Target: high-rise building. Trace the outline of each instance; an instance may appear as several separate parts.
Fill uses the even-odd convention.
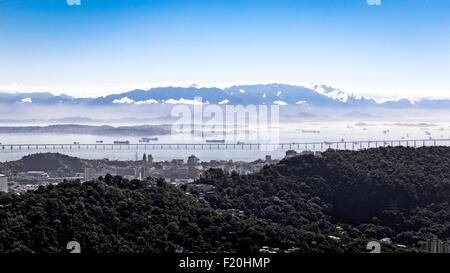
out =
[[[429,253],[450,253],[450,242],[449,240],[445,241],[435,238],[436,239],[429,239],[425,242],[421,241],[422,249],[426,252]]]
[[[443,242],[443,253],[449,254],[450,252],[450,241],[447,241]]]
[[[135,175],[135,170],[133,168],[125,167],[117,167],[116,170],[116,175],[118,175],[124,177],[134,177]]]
[[[142,178],[144,179],[148,177],[148,159],[146,154],[144,152],[142,163]],[[150,154],[149,156],[149,158],[150,156],[152,161],[153,159]]]
[[[141,180],[142,180],[142,175],[141,168],[135,168],[134,173],[135,178]]]
[[[84,173],[84,181],[88,181],[93,180],[97,178],[96,176],[96,172],[95,169],[91,168],[85,168]]]
[[[199,158],[198,158],[194,155],[192,155],[188,157],[187,163],[189,167],[192,167],[198,164],[199,162]]]
[[[153,162],[153,158],[151,154],[149,154],[147,158],[148,165],[149,167],[152,166]]]
[[[6,176],[2,174],[0,174],[0,192],[8,192],[7,176]]]
[[[446,242],[442,242],[442,241],[436,238],[435,239],[431,239],[427,240],[426,249],[427,247],[427,253],[445,253],[446,247]]]

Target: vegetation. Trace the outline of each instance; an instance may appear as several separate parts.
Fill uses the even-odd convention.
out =
[[[23,157],[19,160],[0,163],[0,173],[9,175],[16,175],[20,172],[35,171],[44,171],[55,177],[73,176],[77,173],[83,172],[86,167],[93,168],[97,168],[101,169],[109,166],[112,167],[124,167],[129,166],[135,162],[131,161],[120,161],[104,159],[93,159],[91,160],[74,157],[58,153],[35,153]]]
[[[286,227],[261,219],[241,219],[228,212],[215,210],[159,179],[144,181],[135,180],[127,181],[118,176],[114,177],[107,175],[104,179],[83,183],[76,181],[62,183],[56,186],[43,187],[20,196],[13,194],[0,194],[0,252],[63,252],[68,241],[75,240],[80,242],[83,252],[93,252],[97,253],[112,252],[168,252],[181,251],[204,252],[254,252],[264,245],[269,245],[284,248],[298,244],[304,245],[305,249],[309,249],[308,240],[303,233],[291,227]]]
[[[291,225],[297,228],[321,234],[331,233],[336,225],[342,225],[350,238],[381,239],[387,236],[399,244],[417,248],[420,240],[437,237],[443,239],[450,238],[450,149],[446,147],[404,148],[392,148],[388,147],[355,152],[328,150],[322,157],[300,156],[283,160],[279,164],[266,167],[258,173],[246,176],[233,175],[227,176],[216,170],[207,174],[199,182],[217,186],[216,194],[205,196],[213,208],[236,208],[244,211],[247,215],[271,220],[282,225]]]
[[[74,240],[80,242],[83,252],[101,253],[114,252],[256,252],[264,246],[285,250],[293,248],[301,252],[368,252],[365,248],[368,241],[391,237],[392,244],[383,245],[383,252],[418,251],[419,241],[434,237],[445,239],[450,238],[450,148],[443,147],[407,148],[398,147],[373,149],[355,152],[329,150],[320,157],[306,155],[282,160],[279,164],[267,166],[255,174],[241,176],[235,173],[227,174],[217,169],[208,170],[195,184],[199,186],[206,184],[214,186],[213,191],[203,192],[194,185],[177,188],[166,183],[162,179],[136,180],[129,181],[120,177],[108,175],[97,180],[83,183],[78,181],[66,182],[18,195],[10,193],[0,195],[0,252],[64,252],[67,242]]]

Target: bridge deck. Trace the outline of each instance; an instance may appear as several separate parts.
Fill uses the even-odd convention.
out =
[[[355,141],[315,142],[272,143],[247,143],[241,144],[233,143],[187,143],[183,144],[179,143],[150,143],[128,144],[35,144],[0,144],[0,152],[10,152],[28,150],[95,150],[121,150],[125,149],[134,150],[195,150],[199,149],[210,150],[224,150],[231,149],[250,150],[254,149],[289,150],[301,150],[322,151],[330,148],[342,150],[354,150],[392,146],[418,147],[425,146],[450,146],[450,139],[417,139],[413,140],[377,140]]]

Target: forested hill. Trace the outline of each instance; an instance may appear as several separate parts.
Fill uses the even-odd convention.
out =
[[[102,166],[107,165],[117,167],[124,167],[129,165],[131,161],[120,161],[104,159],[84,159],[59,153],[50,153],[38,153],[27,155],[18,160],[6,162],[0,162],[0,173],[5,174],[9,176],[13,176],[20,172],[33,171],[44,171],[55,177],[59,177],[76,176],[76,173],[83,172],[86,167],[96,168],[98,166]]]
[[[202,252],[256,252],[264,246],[286,250],[305,252],[368,252],[365,248],[368,241],[390,238],[393,244],[383,246],[383,252],[400,251],[417,251],[421,240],[435,237],[450,239],[450,148],[441,147],[415,148],[381,148],[354,152],[329,150],[320,157],[306,155],[282,160],[279,164],[266,167],[259,172],[251,175],[225,174],[220,170],[214,169],[208,171],[194,185],[178,188],[169,185],[160,179],[150,179],[146,181],[128,180],[108,175],[101,179],[85,183],[67,182],[19,195],[13,194],[0,194],[0,252],[30,251],[35,252],[64,252],[67,242],[74,240],[81,242],[83,252],[173,252],[177,251]]]
[[[66,244],[74,239],[80,243],[83,253],[104,253],[177,252],[256,252],[264,245],[284,249],[298,247],[304,252],[332,251],[336,246],[335,242],[326,241],[323,237],[305,233],[292,227],[280,225],[267,220],[236,216],[229,212],[214,209],[159,179],[150,179],[146,181],[132,180],[125,180],[118,176],[114,177],[107,175],[102,180],[82,183],[78,182],[65,182],[55,186],[42,187],[37,190],[20,195],[0,193],[0,253],[13,252],[60,253],[66,252]],[[317,242],[321,244],[321,248],[316,248]]]
[[[322,157],[302,156],[282,160],[280,164],[266,167],[258,173],[246,176],[233,175],[229,176],[223,175],[220,170],[211,171],[198,182],[216,185],[216,193],[205,197],[213,208],[234,208],[242,210],[248,215],[271,220],[282,225],[290,225],[300,229],[323,234],[332,233],[336,224],[341,225],[349,237],[380,239],[387,236],[399,244],[405,245],[409,248],[418,246],[418,241],[436,237],[443,239],[450,239],[450,147],[427,147],[415,149],[402,147],[394,148],[389,147],[359,151],[327,151]]]

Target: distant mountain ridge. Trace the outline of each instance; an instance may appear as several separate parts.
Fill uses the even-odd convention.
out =
[[[66,95],[53,95],[47,92],[35,93],[0,93],[0,104],[47,105],[55,105],[60,104],[97,106],[120,105],[196,104],[201,97],[202,103],[242,105],[257,104],[276,104],[281,106],[290,105],[304,105],[322,107],[350,107],[355,106],[397,108],[450,108],[450,99],[424,99],[414,102],[407,99],[400,99],[396,101],[390,101],[379,103],[372,99],[350,93],[325,85],[298,86],[283,84],[261,84],[259,85],[238,85],[222,89],[214,87],[210,88],[186,87],[159,87],[146,90],[136,90],[94,98],[76,98]]]
[[[56,124],[58,125],[40,126],[9,126],[0,127],[0,134],[7,134],[29,133],[38,134],[80,134],[103,135],[137,136],[165,135],[170,134],[170,125],[151,125],[129,126],[122,126],[116,127],[105,125],[98,126],[90,125],[68,124]]]

